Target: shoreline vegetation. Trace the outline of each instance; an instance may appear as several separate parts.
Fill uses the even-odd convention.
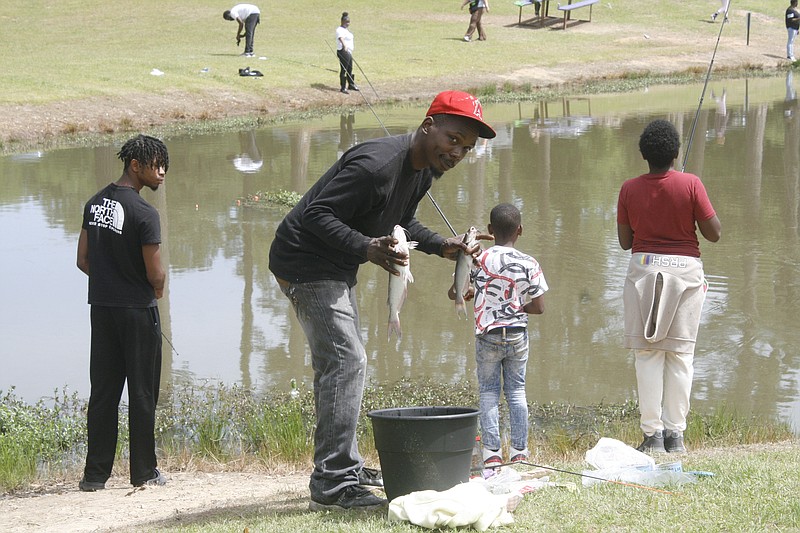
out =
[[[160,467],[169,472],[193,469],[212,472],[220,469],[265,470],[271,472],[305,470],[312,461],[314,419],[313,392],[304,388],[285,391],[273,390],[261,395],[237,385],[216,384],[203,386],[194,384],[168,388],[162,391],[156,418],[156,436]],[[80,477],[85,455],[86,414],[88,401],[65,391],[54,391],[54,396],[31,405],[16,397],[13,390],[0,392],[0,494],[27,493],[32,486],[42,487],[53,481]],[[530,404],[530,449],[537,461],[553,462],[575,462],[602,437],[615,438],[635,447],[641,439],[637,404],[631,401],[625,403],[578,406],[566,403]],[[470,382],[453,384],[405,380],[389,386],[369,386],[365,392],[359,423],[359,448],[370,464],[379,463],[368,414],[370,410],[415,406],[476,406],[478,391]],[[757,417],[744,416],[721,404],[709,414],[691,411],[685,436],[689,450],[791,441],[794,436],[788,424]],[[122,404],[115,475],[127,475],[128,424],[127,407]],[[507,425],[507,408],[504,403],[501,407],[501,426]]]

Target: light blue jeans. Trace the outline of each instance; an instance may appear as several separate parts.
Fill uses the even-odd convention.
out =
[[[314,458],[314,467],[309,485],[312,498],[323,503],[333,500],[347,487],[358,483],[357,471],[364,465],[357,446],[356,431],[365,383],[366,353],[361,339],[359,319],[354,289],[342,281],[321,280],[307,283],[293,283],[280,287],[290,301],[307,338],[312,356],[316,419]]]
[[[501,443],[499,425],[499,406],[502,374],[502,386],[509,409],[511,432],[511,446],[519,450],[527,449],[528,433],[528,408],[525,389],[525,381],[529,347],[528,333],[525,331],[508,335],[504,341],[499,333],[492,333],[476,336],[476,354],[482,443],[484,447],[494,450],[500,449]]]
[[[798,33],[798,30],[791,28],[787,28],[787,34],[788,32],[787,41],[787,58],[794,57],[793,48],[795,39]]]

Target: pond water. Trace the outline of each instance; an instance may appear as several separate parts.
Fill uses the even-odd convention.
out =
[[[620,183],[647,170],[636,146],[645,123],[663,117],[676,123],[686,146],[703,86],[653,87],[634,94],[603,95],[485,106],[485,116],[498,132],[497,139],[480,143],[471,155],[434,185],[431,193],[459,233],[474,225],[485,229],[492,206],[508,200],[523,212],[524,233],[517,246],[540,260],[550,287],[545,315],[530,317],[531,349],[527,386],[529,401],[586,405],[636,399],[632,353],[622,348],[622,285],[629,256],[617,244],[615,214]],[[237,200],[261,191],[304,191],[352,144],[385,134],[374,114],[363,111],[234,133],[166,138],[172,164],[165,185],[157,192],[141,191],[162,213],[162,256],[168,268],[168,286],[160,305],[165,331],[163,382],[239,384],[259,390],[288,389],[291,378],[310,388],[312,375],[304,334],[268,269],[267,252],[276,227],[285,212],[279,207],[263,209],[237,205]],[[693,407],[705,411],[726,404],[746,414],[776,418],[800,427],[800,261],[800,106],[795,95],[797,82],[789,78],[710,81],[702,104],[685,169],[702,177],[724,227],[720,243],[700,242],[710,286],[697,347]],[[88,398],[89,313],[86,278],[74,265],[83,204],[94,192],[121,175],[116,145],[21,154],[0,158],[0,244],[3,305],[0,311],[0,388],[32,402],[65,388]],[[387,274],[369,263],[360,269],[358,292],[371,384],[426,378],[444,382],[475,381],[474,342],[470,320],[460,320],[446,294],[455,264],[419,253],[412,255],[413,285],[401,314],[404,336],[399,343],[387,341]],[[376,105],[375,112],[392,134],[413,131],[424,116],[425,105],[386,108]],[[427,199],[418,210],[418,219],[444,235],[450,231]]]

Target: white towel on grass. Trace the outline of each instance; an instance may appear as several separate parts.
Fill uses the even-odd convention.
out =
[[[484,531],[489,528],[513,523],[513,516],[507,511],[508,495],[493,495],[483,484],[470,482],[459,484],[445,491],[418,491],[395,498],[389,504],[389,520],[406,521],[430,529],[470,526],[479,531]]]

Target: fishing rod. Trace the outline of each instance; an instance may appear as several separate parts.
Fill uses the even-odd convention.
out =
[[[682,165],[681,172],[685,171],[686,165],[690,151],[701,108],[704,100],[704,98],[718,48],[722,32],[726,23],[728,20],[728,13],[730,6],[731,0],[729,0],[726,7],[722,24],[721,24],[717,39],[711,59],[708,68],[700,98],[697,110],[695,114],[689,137],[685,150],[684,159]]]
[[[454,236],[458,235],[454,228],[447,218],[443,211],[430,192],[430,189],[425,193],[441,217]],[[390,133],[366,97],[361,91],[357,91],[362,97],[364,101],[384,131],[387,136],[391,135]],[[332,52],[336,55],[338,61],[342,69],[344,69],[344,65],[328,41],[324,39],[324,41]],[[352,83],[352,78],[349,79]]]
[[[672,495],[677,493],[644,485],[605,478],[588,474],[575,472],[548,466],[535,464],[527,461],[517,461],[510,463],[504,463],[491,467],[496,468],[504,466],[520,465],[520,464],[553,471],[587,478],[639,489],[649,490],[655,492]],[[482,467],[470,469],[470,472],[480,472],[485,469]]]

